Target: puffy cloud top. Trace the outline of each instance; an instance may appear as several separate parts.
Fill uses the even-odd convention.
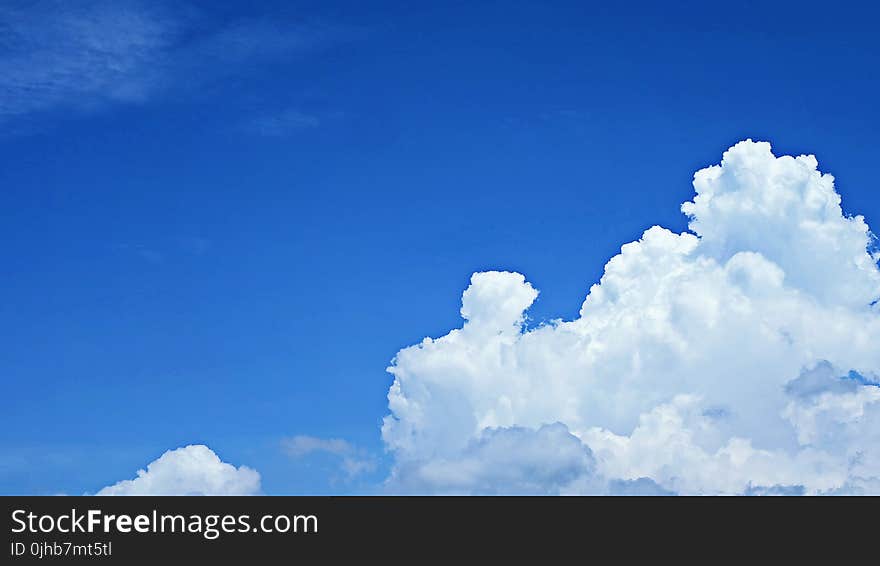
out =
[[[138,470],[136,479],[124,480],[100,490],[97,495],[252,495],[260,492],[260,474],[247,466],[236,467],[221,460],[211,449],[203,445],[189,445],[184,447],[168,451],[147,466],[146,470]]]
[[[695,173],[695,198],[682,206],[692,232],[677,234],[655,225],[609,260],[599,283],[591,287],[577,318],[525,330],[521,322],[538,293],[521,274],[502,272],[475,273],[462,301],[463,327],[400,351],[389,370],[395,378],[388,395],[390,412],[383,424],[383,439],[397,460],[389,485],[427,491],[480,492],[561,492],[810,493],[871,491],[880,485],[880,335],[880,272],[865,219],[844,215],[831,175],[819,173],[814,156],[774,157],[768,143],[747,140],[725,151],[721,164]],[[510,454],[531,454],[537,437],[543,447],[538,464],[525,465]],[[576,439],[586,457],[572,458],[571,442]],[[556,422],[566,433],[551,435],[545,428]]]
[[[701,170],[693,178],[697,195],[693,201],[682,205],[682,211],[691,218],[689,228],[701,237],[701,253],[724,261],[741,250],[757,252],[779,265],[788,276],[790,284],[831,303],[858,307],[868,304],[880,296],[880,277],[876,262],[867,251],[869,229],[862,216],[849,217],[842,215],[840,195],[835,191],[833,176],[819,172],[815,156],[773,158],[770,143],[744,141],[725,152],[721,164]]]
[[[462,295],[461,315],[468,323],[467,330],[472,333],[482,329],[494,332],[518,332],[524,318],[524,312],[537,298],[538,292],[525,279],[522,274],[507,272],[484,272],[472,274],[470,285]]]

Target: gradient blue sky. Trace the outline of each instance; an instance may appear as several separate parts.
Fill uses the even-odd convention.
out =
[[[370,492],[388,471],[379,433],[391,377],[384,370],[398,349],[456,326],[461,293],[473,271],[500,267],[524,272],[542,293],[531,311],[532,320],[573,317],[610,256],[652,224],[685,230],[678,204],[690,198],[692,172],[714,162],[729,145],[746,137],[771,140],[779,153],[815,153],[844,196],[844,208],[880,226],[876,171],[880,89],[875,8],[803,3],[681,3],[663,7],[633,3],[617,8],[585,2],[318,2],[237,3],[90,5],[86,11],[44,3],[5,3],[0,12],[0,176],[2,263],[0,321],[0,493],[83,493],[125,479],[169,448],[205,442],[225,460],[259,469],[265,493]],[[372,472],[348,480],[331,454],[290,459],[279,446],[282,438],[300,434],[345,439],[380,465]]]

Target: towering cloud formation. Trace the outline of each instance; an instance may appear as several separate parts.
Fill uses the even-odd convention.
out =
[[[102,489],[97,495],[252,495],[260,492],[260,474],[247,466],[236,467],[221,460],[214,452],[204,445],[188,445],[188,446],[165,452],[162,456],[148,465],[146,470],[138,470],[136,479],[122,481]]]
[[[428,492],[822,493],[880,491],[880,273],[876,244],[862,216],[844,216],[831,176],[818,171],[814,156],[774,157],[769,144],[747,140],[725,151],[721,164],[695,173],[696,198],[682,206],[692,232],[677,234],[655,225],[608,262],[600,282],[591,288],[576,319],[524,329],[525,312],[539,294],[520,274],[503,272],[475,273],[462,298],[463,327],[400,351],[389,369],[394,377],[382,434],[397,463],[388,482],[392,489]]]

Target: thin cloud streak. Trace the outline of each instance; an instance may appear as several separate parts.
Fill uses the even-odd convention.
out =
[[[148,5],[136,2],[93,2],[73,8],[68,4],[50,1],[0,8],[0,41],[6,48],[0,58],[0,122],[53,110],[89,110],[116,103],[143,103],[172,90],[186,91],[240,72],[249,64],[297,55],[360,36],[357,31],[329,25],[252,18],[213,26],[185,8],[176,7],[174,14],[158,5]]]
[[[314,454],[324,453],[339,457],[341,461],[340,465],[346,476],[350,479],[362,474],[374,471],[377,467],[376,460],[344,439],[332,438],[323,438],[305,435],[298,435],[293,437],[282,439],[281,444],[285,453],[292,458],[299,459]]]

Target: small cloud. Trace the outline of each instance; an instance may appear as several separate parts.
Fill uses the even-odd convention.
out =
[[[341,467],[348,480],[362,474],[374,471],[377,466],[376,460],[364,451],[360,449],[343,439],[335,438],[323,438],[305,435],[298,435],[293,437],[282,439],[281,444],[285,453],[292,458],[299,459],[314,454],[325,453],[341,458]]]
[[[165,259],[165,254],[157,250],[143,244],[138,244],[123,243],[113,245],[112,248],[116,250],[133,254],[135,256],[139,257],[148,263],[157,264],[163,263]]]
[[[211,240],[201,237],[180,237],[169,241],[151,242],[149,244],[124,242],[111,245],[110,248],[119,252],[123,252],[127,255],[138,257],[151,264],[161,264],[167,260],[173,260],[185,256],[201,256],[209,252],[212,246]]]
[[[352,445],[345,440],[332,438],[327,439],[304,435],[300,435],[282,440],[282,445],[289,456],[296,458],[304,456],[316,452],[324,452],[340,456],[351,453],[354,449]]]
[[[243,129],[248,133],[255,135],[270,137],[279,137],[291,134],[297,132],[318,127],[321,121],[315,116],[295,110],[286,110],[273,115],[266,115],[251,119],[243,124]]]
[[[237,467],[222,461],[209,447],[202,445],[189,445],[184,447],[167,451],[159,458],[147,465],[146,469],[138,470],[135,479],[124,480],[100,490],[97,495],[254,495],[260,492],[260,473],[246,466]]]

